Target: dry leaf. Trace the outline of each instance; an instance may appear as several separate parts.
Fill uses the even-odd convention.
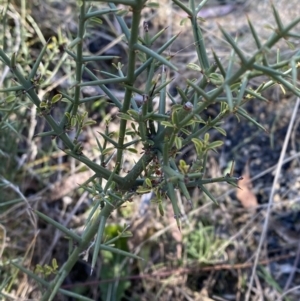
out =
[[[257,198],[256,197],[252,190],[252,185],[250,177],[249,168],[249,167],[247,162],[245,169],[243,176],[242,174],[243,179],[238,181],[238,185],[241,189],[237,189],[237,191],[236,195],[238,200],[240,201],[244,208],[248,209],[251,208],[258,206]]]

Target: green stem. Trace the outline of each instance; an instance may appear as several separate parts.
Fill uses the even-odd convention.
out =
[[[159,113],[161,114],[165,114],[166,110],[166,87],[165,87],[160,91],[159,104]],[[165,84],[166,80],[166,71],[164,65],[162,68],[161,84]],[[160,122],[158,125],[157,133],[158,133],[162,132],[164,127],[163,126]]]
[[[157,152],[146,150],[145,153],[140,159],[134,166],[125,178],[123,178],[122,183],[123,184],[119,185],[120,189],[123,190],[128,190],[133,189],[136,185],[137,179],[146,167],[153,159],[156,153]]]
[[[73,267],[77,261],[81,253],[88,248],[91,242],[98,231],[99,221],[103,219],[106,221],[114,209],[115,208],[107,204],[106,204],[95,221],[93,221],[90,225],[85,231],[82,237],[82,242],[75,248],[70,256],[67,261],[60,270],[60,272],[51,283],[45,294],[42,296],[41,301],[52,301],[58,291],[54,292],[54,287],[57,287],[57,284],[63,282],[65,278],[70,272]],[[102,233],[98,233],[102,238],[103,232]],[[104,232],[104,227],[103,230]]]
[[[77,112],[80,100],[80,96],[81,88],[78,84],[82,81],[83,61],[83,41],[85,29],[85,22],[86,18],[85,14],[86,12],[86,8],[85,1],[82,1],[80,8],[79,25],[77,37],[81,41],[77,44],[76,61],[76,83],[74,97],[74,104],[72,114],[74,117],[77,113]]]
[[[195,45],[196,50],[199,62],[201,67],[204,72],[209,69],[209,63],[208,58],[206,53],[206,49],[203,36],[199,25],[198,24],[197,14],[196,13],[194,8],[193,10],[193,15],[190,17],[193,31],[194,41],[196,42]]]
[[[129,52],[128,67],[128,71],[127,78],[125,82],[128,86],[133,86],[135,80],[135,76],[136,52],[134,48],[138,41],[139,27],[141,16],[141,11],[144,5],[144,1],[137,1],[136,5],[132,6],[133,14],[131,32],[129,42]],[[118,144],[118,149],[116,159],[116,163],[118,166],[118,173],[122,165],[122,159],[124,148],[124,141],[126,128],[127,124],[127,120],[121,118],[120,125]],[[126,88],[125,92],[124,101],[123,105],[120,112],[125,114],[130,107],[132,94],[132,89]]]

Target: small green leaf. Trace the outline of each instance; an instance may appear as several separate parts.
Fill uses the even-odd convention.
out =
[[[145,144],[149,144],[147,145],[152,146],[154,145],[154,141],[150,140],[146,140]]]
[[[105,155],[112,151],[112,150],[116,148],[112,147],[108,147],[110,148],[107,148],[102,151],[102,155]]]
[[[36,272],[34,273],[40,274],[38,273],[43,273],[43,267],[39,264],[37,264],[34,271]]]
[[[181,18],[180,25],[181,26],[182,26],[186,24],[186,22],[190,19],[187,17],[182,19]]]
[[[210,133],[206,133],[204,136],[204,142],[207,143],[208,142],[210,137],[209,134]]]
[[[230,84],[230,89],[235,92],[238,92],[240,88],[241,84],[240,86],[240,82],[236,83],[235,83],[231,85]]]
[[[72,116],[71,119],[71,127],[75,127],[77,123],[77,119],[76,116]]]
[[[11,60],[11,67],[13,70],[16,66],[16,57],[17,55],[15,51],[12,55]]]
[[[125,136],[126,135],[135,136],[136,132],[131,130],[126,130]]]
[[[161,202],[158,203],[158,208],[161,216],[164,216],[164,210]]]
[[[54,271],[58,269],[58,266],[57,261],[54,257],[52,260],[52,267]]]
[[[191,134],[190,131],[189,131],[186,129],[182,128],[179,130],[188,136]]]
[[[86,117],[87,117],[88,113],[86,110],[81,116],[83,121]]]
[[[122,238],[126,238],[133,237],[133,236],[132,232],[128,231],[124,231],[120,236]]]
[[[187,66],[187,68],[195,71],[201,72],[201,69],[199,65],[193,63],[189,63]]]
[[[154,8],[159,8],[159,3],[155,2],[147,2],[145,6],[147,7]]]
[[[176,125],[177,127],[179,125],[179,121],[177,113],[178,112],[174,110],[172,113],[172,124]]]
[[[192,141],[196,147],[198,147],[202,149],[203,147],[203,142],[197,138],[192,138]]]
[[[118,16],[123,17],[127,15],[129,11],[130,10],[127,10],[123,9],[125,10],[121,9],[117,11],[116,14]]]
[[[77,113],[75,117],[78,124],[82,124],[81,123],[83,120],[82,115],[78,114]]]
[[[152,183],[150,179],[148,178],[145,179],[145,185],[146,183],[147,187],[152,188]]]
[[[68,120],[69,123],[71,119],[71,114],[68,112],[66,112],[64,113],[66,117]]]
[[[150,188],[146,188],[141,186],[140,185],[136,191],[137,193],[142,194],[148,193],[152,191],[151,190]]]
[[[130,109],[130,110],[127,111],[128,114],[132,116],[135,120],[139,120],[140,116],[138,112],[135,110]]]
[[[152,114],[150,113],[146,115],[145,118],[146,119],[148,119],[156,121],[165,121],[168,117],[169,119],[169,116],[161,114],[154,114],[156,113]]]
[[[93,125],[97,123],[95,120],[88,120],[84,122],[83,127],[86,126]]]
[[[201,17],[197,17],[197,20],[200,22],[206,22],[206,19]]]
[[[63,98],[62,97],[61,102],[72,103],[69,99],[65,98]]]
[[[167,127],[171,127],[174,128],[174,125],[171,123],[167,121],[162,121],[161,124]]]
[[[271,29],[271,30],[275,31],[275,30],[271,25],[267,24],[266,23],[263,27],[267,29]]]
[[[43,101],[41,101],[39,107],[42,108],[47,108],[47,102]]]
[[[138,153],[137,149],[133,148],[127,148],[125,149],[129,151],[129,152],[137,154]]]
[[[204,145],[202,141],[196,138],[192,138],[192,143],[193,141],[196,151],[197,155],[200,156],[203,154],[204,149]]]
[[[90,21],[94,23],[102,25],[103,23],[103,22],[100,18],[94,17],[89,19],[91,20]]]
[[[49,265],[46,264],[44,267],[44,274],[47,276],[51,275],[53,270],[52,269]]]
[[[10,103],[14,101],[16,98],[16,96],[15,95],[11,95],[9,96],[5,99],[6,103]]]
[[[188,171],[190,167],[191,166],[187,165],[185,161],[181,159],[179,162],[179,166],[178,167],[181,172],[181,173],[186,174],[187,174]]]
[[[215,73],[211,73],[209,76],[209,81],[210,79],[211,83],[217,86],[219,86],[223,84],[224,82],[224,78],[222,74]]]
[[[281,84],[279,84],[279,86],[283,94],[286,94],[286,91],[283,85]]]
[[[62,98],[62,94],[57,94],[53,96],[51,100],[52,105],[53,104],[61,100]]]
[[[119,117],[122,119],[130,121],[132,121],[132,117],[129,115],[125,113],[119,113]]]
[[[208,143],[207,149],[215,149],[213,148],[219,147],[223,145],[223,141],[215,141],[213,142],[209,144]]]
[[[177,136],[175,138],[175,145],[177,149],[181,149],[182,147],[182,138]]]
[[[219,127],[214,127],[214,129],[215,129],[224,136],[227,136],[227,134],[225,130],[223,128]]]

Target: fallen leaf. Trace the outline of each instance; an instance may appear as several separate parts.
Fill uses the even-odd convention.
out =
[[[245,167],[244,173],[242,176],[243,179],[238,181],[238,185],[240,189],[237,189],[237,193],[236,194],[237,198],[241,203],[243,207],[247,209],[252,208],[258,206],[258,202],[256,197],[252,190],[252,185],[250,175],[248,162]]]

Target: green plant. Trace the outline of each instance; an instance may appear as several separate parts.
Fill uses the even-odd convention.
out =
[[[215,236],[215,231],[214,227],[210,226],[205,226],[201,225],[185,236],[184,242],[186,246],[188,258],[196,259],[200,263],[207,264],[211,264],[223,261],[225,257],[225,250],[230,244],[230,242],[221,239]]]
[[[41,117],[46,120],[52,130],[37,134],[41,137],[49,136],[63,143],[63,152],[84,164],[95,173],[85,184],[84,188],[95,196],[95,202],[82,235],[75,233],[39,211],[33,210],[38,217],[60,230],[74,243],[70,255],[64,265],[60,267],[54,279],[49,283],[42,278],[16,263],[12,263],[35,280],[46,289],[41,300],[53,300],[58,292],[74,296],[71,292],[61,289],[62,283],[83,252],[93,246],[92,271],[100,251],[108,251],[116,255],[122,255],[137,259],[142,259],[127,251],[111,245],[111,241],[103,241],[107,221],[112,212],[120,207],[135,195],[153,191],[160,213],[164,215],[164,204],[169,200],[172,204],[175,219],[180,230],[180,213],[175,192],[176,188],[191,203],[190,188],[199,187],[212,201],[217,202],[205,185],[214,182],[226,182],[236,187],[237,178],[231,173],[219,178],[205,178],[206,174],[208,152],[222,145],[222,141],[211,141],[209,132],[212,128],[226,135],[221,122],[230,114],[245,118],[262,128],[243,108],[244,104],[255,98],[265,101],[262,92],[272,86],[277,84],[299,96],[300,92],[296,85],[296,76],[300,57],[297,53],[291,59],[282,61],[279,55],[276,63],[269,63],[268,55],[271,48],[281,39],[300,37],[290,31],[300,22],[300,17],[284,27],[274,6],[273,10],[277,27],[266,42],[262,44],[249,19],[249,26],[258,49],[254,55],[248,56],[241,52],[237,43],[224,29],[220,28],[225,39],[232,49],[228,62],[222,63],[213,51],[214,61],[209,61],[197,15],[206,1],[202,1],[198,6],[191,0],[186,4],[178,0],[172,2],[186,13],[192,25],[198,64],[191,64],[187,66],[195,71],[197,76],[193,79],[186,79],[186,89],[177,88],[181,98],[179,104],[167,91],[167,86],[172,80],[167,78],[166,68],[178,71],[172,59],[163,53],[177,39],[177,35],[168,40],[158,49],[152,49],[154,42],[162,35],[164,30],[151,34],[146,23],[143,34],[139,35],[143,8],[148,5],[154,7],[154,3],[141,0],[113,0],[108,3],[109,8],[94,10],[89,1],[78,1],[79,16],[77,37],[63,50],[74,61],[75,71],[74,86],[66,92],[61,91],[52,97],[45,95],[41,100],[35,89],[41,84],[47,70],[41,67],[45,55],[49,50],[49,42],[45,44],[32,66],[19,63],[18,53],[7,54],[0,48],[0,56],[2,63],[10,69],[11,75],[5,81],[6,87],[0,90],[5,95],[1,103],[1,112],[11,102],[17,105],[20,97],[27,97],[36,107]],[[118,22],[128,46],[126,67],[119,63],[114,64],[114,73],[102,72],[104,79],[99,79],[87,65],[87,63],[108,58],[104,56],[86,56],[83,47],[88,22],[105,14],[113,14]],[[109,120],[104,120],[107,129],[95,138],[100,152],[100,164],[95,163],[84,154],[85,150],[78,138],[80,133],[94,122],[82,108],[84,104],[99,101],[99,95],[83,98],[81,91],[84,86],[99,86],[119,110],[118,133],[111,131]],[[144,152],[126,176],[122,176],[121,171],[125,160],[141,144]],[[176,160],[182,147],[193,143],[197,158],[190,166],[183,160]],[[119,10],[115,4],[124,4],[132,14],[130,30],[124,19],[125,11]],[[218,104],[218,115],[213,118],[203,117],[203,113],[209,106]],[[64,113],[59,120],[53,118],[52,111],[59,101],[63,104]],[[250,80],[264,75],[269,79],[255,89],[251,87]],[[124,90],[124,99],[120,101],[109,86],[114,85]],[[136,86],[140,75],[145,75],[146,81],[143,89]],[[153,107],[153,97],[158,97],[159,108],[156,112]],[[134,95],[142,95],[142,104],[137,104]],[[83,82],[84,71],[93,81]],[[75,128],[75,137],[71,138],[68,131]],[[114,158],[114,167],[109,170],[109,162]],[[118,238],[127,237],[128,233],[122,231]],[[167,99],[173,104],[169,112]],[[91,300],[86,297],[75,295],[82,300]],[[113,149],[117,149],[115,159]],[[160,79],[155,75],[160,72]],[[12,83],[15,77],[17,84]]]
[[[130,282],[126,280],[119,279],[129,274],[127,273],[128,266],[122,264],[125,257],[119,254],[108,252],[110,251],[103,251],[102,261],[103,269],[101,269],[101,279],[118,279],[116,283],[109,284],[105,283],[100,284],[101,296],[103,300],[107,299],[112,300],[121,300],[123,296],[126,289],[130,287]],[[118,225],[108,225],[105,230],[105,235],[109,238],[113,238],[104,242],[104,243],[113,245],[113,242],[116,242],[114,246],[120,250],[129,251],[127,243],[128,237],[130,237],[131,233],[127,231],[127,225],[123,228]],[[107,296],[111,296],[110,298]]]

